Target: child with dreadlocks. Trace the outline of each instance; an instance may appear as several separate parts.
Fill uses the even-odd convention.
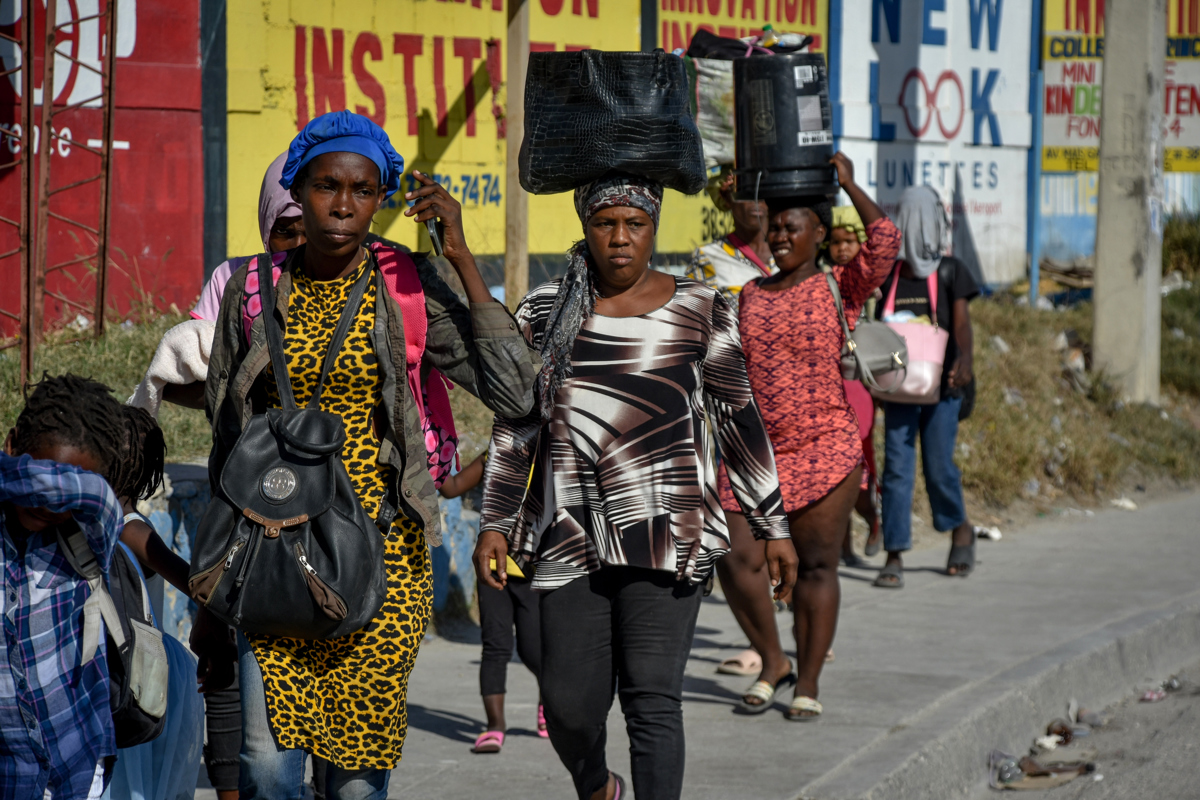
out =
[[[104,478],[120,460],[127,436],[124,412],[102,384],[71,375],[43,378],[26,397],[26,403],[0,454],[0,609],[5,633],[0,643],[0,710],[0,797],[66,799],[99,797],[106,782],[106,768],[117,751],[109,702],[109,675],[103,648],[86,657],[81,617],[90,589],[58,549],[59,528],[77,524],[102,570],[108,572],[122,527],[120,504]]]
[[[112,475],[112,486],[122,504],[125,515],[125,527],[120,538],[144,568],[163,576],[164,580],[188,595],[188,563],[168,547],[155,530],[149,519],[135,510],[137,502],[151,497],[162,484],[166,450],[163,433],[152,416],[143,409],[125,405],[122,410],[127,433],[121,457]]]
[[[111,783],[111,796],[116,797],[178,797],[193,794],[203,741],[204,703],[194,689],[195,660],[177,640],[164,632],[163,641],[169,664],[169,683],[167,713],[163,734],[147,742],[119,752]],[[122,406],[125,434],[121,454],[108,477],[125,513],[121,543],[147,573],[156,572],[186,594],[188,564],[168,547],[158,535],[149,519],[136,510],[137,501],[151,498],[162,484],[166,450],[163,434],[153,417],[141,408]]]

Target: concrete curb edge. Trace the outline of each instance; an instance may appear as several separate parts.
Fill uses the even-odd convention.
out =
[[[951,694],[904,725],[900,725],[801,790],[797,800],[935,800],[963,797],[985,785],[987,753],[996,748],[1015,753],[1024,753],[1052,718],[1066,715],[1067,702],[1074,697],[1085,707],[1099,710],[1131,694],[1138,685],[1165,676],[1200,659],[1200,591],[1160,607],[1110,623]]]

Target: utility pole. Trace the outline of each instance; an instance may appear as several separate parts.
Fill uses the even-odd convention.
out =
[[[1099,163],[1099,185],[1094,302],[1094,362],[1117,386],[1122,395],[1135,402],[1158,403],[1160,387],[1161,268],[1163,217],[1163,82],[1167,27],[1166,0],[1111,0],[1106,8]]]
[[[505,208],[506,216],[505,295],[507,307],[514,310],[529,290],[528,227],[528,195],[519,184],[519,153],[524,134],[524,97],[529,49],[529,0],[508,0],[507,73],[506,89],[507,105],[505,116],[506,134],[506,187]]]

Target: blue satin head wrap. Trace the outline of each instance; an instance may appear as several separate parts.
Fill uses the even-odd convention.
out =
[[[359,154],[373,161],[379,169],[380,183],[385,191],[385,200],[398,190],[404,169],[404,158],[395,150],[383,129],[366,117],[345,110],[322,115],[310,121],[291,143],[280,181],[281,186],[289,190],[300,170],[318,155],[333,152],[349,152]]]

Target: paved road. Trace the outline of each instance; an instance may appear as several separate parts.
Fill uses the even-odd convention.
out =
[[[1177,674],[1183,682],[1182,689],[1155,703],[1141,703],[1135,694],[1107,710],[1112,720],[1109,725],[1072,745],[1095,750],[1098,780],[1093,776],[1081,776],[1065,786],[1045,791],[1024,791],[1012,796],[1025,800],[1125,800],[1144,798],[1158,800],[1192,800],[1200,796],[1200,699],[1200,662]],[[997,791],[980,791],[973,800],[998,797]]]
[[[1041,714],[1027,698],[1003,704],[1030,685],[1046,696],[1065,688],[1044,676],[1080,668],[1076,659],[1156,621],[1169,623],[1178,609],[1200,609],[1195,550],[1200,514],[1200,493],[1159,503],[1134,513],[1109,510],[1091,518],[1061,517],[1006,534],[1001,543],[980,542],[978,572],[967,581],[943,575],[946,546],[912,553],[905,590],[897,592],[871,588],[872,572],[843,570],[843,611],[835,648],[838,659],[824,671],[821,699],[827,712],[819,723],[787,723],[778,709],[755,719],[730,713],[748,679],[715,675],[715,664],[746,644],[726,604],[716,595],[703,604],[686,678],[685,719],[688,741],[688,767],[684,796],[690,800],[792,800],[800,796],[826,798],[967,797],[984,784],[987,751],[1028,747]],[[502,755],[477,757],[468,751],[484,720],[478,696],[478,644],[465,635],[462,642],[439,637],[423,645],[409,689],[410,729],[402,764],[393,774],[390,797],[418,800],[488,797],[495,800],[561,800],[572,796],[571,784],[548,743],[534,735],[535,681],[519,664],[511,664],[508,709],[511,730]],[[618,711],[610,716],[608,753],[614,770],[628,770],[627,741]],[[1148,674],[1106,691],[1101,703],[1113,702]],[[1200,636],[1175,638],[1196,645],[1179,663],[1200,660]],[[1133,655],[1119,663],[1142,663]]]

